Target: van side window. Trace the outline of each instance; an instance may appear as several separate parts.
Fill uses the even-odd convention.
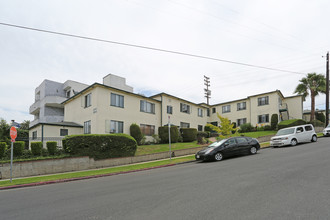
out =
[[[305,130],[308,131],[309,131],[313,130],[312,126],[308,125],[306,127],[305,125]]]
[[[304,132],[303,127],[298,127],[297,129],[297,133],[298,131],[303,132],[303,130]]]

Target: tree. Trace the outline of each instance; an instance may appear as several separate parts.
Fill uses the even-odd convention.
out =
[[[303,96],[304,100],[309,94],[311,98],[311,116],[310,121],[314,121],[315,111],[315,97],[321,93],[325,93],[326,89],[326,81],[324,75],[315,73],[308,73],[307,76],[298,81],[300,82],[297,86],[294,92],[299,94]]]
[[[278,123],[278,114],[272,114],[271,119],[271,128],[272,130],[276,130],[276,127]]]
[[[24,120],[20,125],[20,129],[27,130],[29,130],[30,121],[28,120]]]
[[[10,140],[10,126],[11,125],[7,124],[6,120],[5,120],[2,118],[0,118],[0,141],[6,141]]]
[[[217,132],[221,138],[226,138],[224,137],[232,134],[232,132],[235,132],[239,129],[238,128],[234,128],[234,124],[230,123],[229,119],[225,117],[220,116],[218,112],[217,115],[218,119],[219,117],[220,122],[220,126],[218,127],[211,124],[207,124],[207,126],[211,127],[212,129],[213,130]]]

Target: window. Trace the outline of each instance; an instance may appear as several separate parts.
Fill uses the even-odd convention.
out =
[[[153,125],[140,124],[140,128],[142,133],[143,134],[147,136],[151,136],[155,134],[155,126]]]
[[[227,113],[231,111],[230,105],[225,105],[227,106],[222,106],[222,113]]]
[[[242,137],[237,137],[239,138],[236,138],[237,143],[239,144],[243,143],[241,144],[246,143],[248,142],[246,138]]]
[[[180,110],[181,112],[190,114],[190,105],[184,104],[185,103],[180,103]]]
[[[243,119],[237,119],[237,126],[241,126],[242,124],[246,124],[246,118],[241,118]]]
[[[114,106],[124,108],[124,96],[112,93],[111,94],[111,104],[109,105]]]
[[[246,102],[240,102],[242,103],[237,103],[237,111],[244,110],[246,110]]]
[[[304,130],[303,127],[298,127],[296,131],[296,133],[300,133],[305,131]]]
[[[213,126],[218,126],[218,122],[211,122],[210,124],[215,125]]]
[[[172,114],[173,112],[173,107],[168,105],[167,108],[167,112],[168,114]]]
[[[91,106],[91,93],[85,96],[84,108],[85,107],[86,108],[90,106]]]
[[[269,104],[269,97],[267,96],[263,97],[258,98],[258,106],[267,105]]]
[[[181,122],[180,123],[180,127],[183,128],[189,128],[190,126],[190,124],[189,123]]]
[[[265,114],[263,115],[259,115],[258,118],[258,123],[268,123],[269,121],[269,114]]]
[[[198,115],[199,117],[203,117],[203,109],[199,108],[198,109]]]
[[[209,118],[210,114],[210,109],[207,109],[207,115]]]
[[[308,125],[306,127],[305,125],[305,130],[308,131],[312,131],[313,130],[312,126]]]
[[[140,102],[140,110],[141,112],[152,113],[154,114],[155,112],[155,104],[142,100]]]
[[[67,91],[66,92],[66,98],[70,98],[70,90],[69,90]]]
[[[214,108],[216,107],[212,108],[212,113],[216,113],[216,108]]]
[[[111,120],[110,123],[110,133],[123,133],[123,122],[121,121],[115,121]]]
[[[37,139],[37,131],[33,131],[35,132],[32,132],[32,138],[33,140]]]
[[[84,134],[90,134],[91,132],[91,121],[88,121],[84,122]]]
[[[68,129],[60,129],[60,136],[64,136],[68,135]]]
[[[203,126],[202,125],[198,125],[198,131],[203,131]]]

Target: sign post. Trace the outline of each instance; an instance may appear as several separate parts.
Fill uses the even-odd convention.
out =
[[[13,143],[14,143],[17,136],[17,131],[15,127],[11,127],[10,131],[11,141],[11,156],[10,171],[10,182],[12,182],[12,172],[13,156]]]
[[[172,153],[171,152],[171,142],[170,127],[171,127],[170,122],[170,116],[168,116],[168,127],[169,141],[169,146],[170,160],[171,162],[171,157]]]

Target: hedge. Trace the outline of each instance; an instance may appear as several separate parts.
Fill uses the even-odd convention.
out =
[[[276,130],[276,127],[278,123],[278,114],[272,114],[271,119],[271,128],[272,130]]]
[[[140,128],[139,125],[138,125],[134,123],[132,125],[131,123],[130,130],[130,135],[136,140],[137,144],[140,144],[142,139],[143,139],[143,136]]]
[[[180,129],[183,142],[189,142],[196,141],[197,137],[197,129],[195,128],[182,128]]]
[[[308,122],[311,124],[315,127],[324,127],[325,125],[325,123],[321,122],[323,121],[317,120],[315,118],[315,120]]]
[[[278,129],[281,129],[294,126],[302,125],[306,124],[306,121],[305,121],[301,119],[293,119],[289,120],[281,121],[278,125]]]
[[[252,132],[253,128],[254,127],[250,124],[252,123],[246,123],[241,125],[240,126],[239,133],[241,133]]]
[[[55,141],[50,141],[46,142],[46,145],[49,155],[55,155],[57,147],[57,142]]]
[[[198,144],[205,144],[203,143],[205,139],[209,137],[209,132],[203,132],[199,131],[198,133],[197,131],[197,140]]]
[[[31,142],[31,151],[34,156],[41,156],[42,154],[42,150],[43,146],[42,142]]]
[[[168,126],[162,126],[164,127],[159,127],[158,131],[159,135],[160,140],[161,138],[161,143],[168,143],[169,141]],[[177,127],[176,126],[172,126],[170,127],[171,143],[175,143],[178,142],[179,136],[179,132]]]
[[[0,142],[0,158],[3,158],[5,154],[6,150],[6,143],[4,142]]]
[[[84,135],[72,135],[65,137],[62,141],[65,152],[75,156],[88,156],[95,159],[99,159],[114,158],[121,157],[134,156],[137,148],[137,143],[135,139],[129,135],[125,134],[86,134]]]
[[[13,156],[21,156],[23,153],[24,148],[25,144],[25,142],[23,141],[17,141],[13,143]]]

